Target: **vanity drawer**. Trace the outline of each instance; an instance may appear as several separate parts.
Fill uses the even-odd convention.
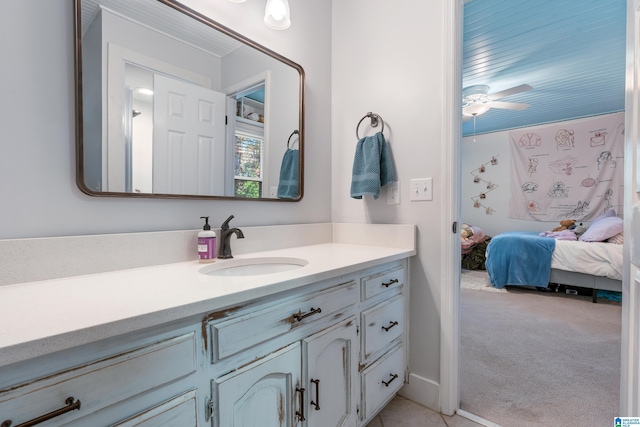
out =
[[[67,399],[72,397],[81,403],[80,408],[69,411],[57,417],[56,422],[66,423],[116,403],[188,375],[196,371],[196,350],[195,331],[91,363],[76,367],[57,374],[0,392],[0,422],[11,420],[13,425],[24,423],[40,416],[68,406]]]
[[[399,390],[404,383],[405,369],[405,349],[403,345],[400,345],[391,351],[383,358],[365,370],[363,374],[363,395],[365,420],[370,417]]]
[[[363,359],[369,358],[369,357],[386,346],[394,340],[402,335],[404,331],[404,309],[405,305],[404,300],[404,295],[398,295],[390,300],[373,307],[370,309],[362,312],[363,338]]]
[[[170,427],[197,427],[197,418],[196,414],[197,410],[196,391],[192,390],[170,400],[144,411],[139,414],[127,419],[112,426],[113,427],[151,427],[155,426]]]
[[[211,324],[213,357],[214,362],[305,325],[317,321],[346,308],[353,306],[357,301],[357,292],[355,282],[352,281],[318,292],[303,296],[281,304],[253,312],[219,323]]]
[[[402,266],[398,266],[388,270],[365,277],[361,279],[361,300],[363,301],[380,294],[388,290],[398,288],[404,284],[405,272],[405,268]]]

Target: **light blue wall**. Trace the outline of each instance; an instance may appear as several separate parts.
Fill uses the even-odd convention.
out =
[[[261,2],[232,3],[227,1],[210,2],[209,11],[218,20],[302,65],[307,73],[306,124],[307,160],[305,168],[305,194],[301,203],[105,198],[90,197],[80,191],[75,184],[75,133],[73,0],[10,0],[0,2],[0,51],[4,57],[0,69],[0,91],[3,95],[0,110],[2,137],[0,145],[0,239],[129,232],[194,229],[200,226],[200,216],[208,215],[215,226],[232,214],[236,216],[234,223],[238,226],[325,222],[331,222],[330,138],[331,2],[296,2],[293,26],[287,31],[271,31],[261,22],[265,7]]]

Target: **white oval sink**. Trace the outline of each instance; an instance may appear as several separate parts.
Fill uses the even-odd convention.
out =
[[[303,267],[309,263],[306,260],[292,257],[262,257],[258,258],[247,258],[227,260],[201,268],[200,273],[212,276],[223,276],[227,277],[238,276],[249,276],[270,274],[288,271]]]

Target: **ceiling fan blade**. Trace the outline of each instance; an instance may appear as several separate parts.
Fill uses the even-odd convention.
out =
[[[490,100],[494,100],[502,98],[523,92],[528,91],[533,89],[533,87],[527,84],[524,84],[517,86],[498,92],[491,94],[487,96]]]
[[[524,110],[528,108],[530,104],[523,103],[507,102],[497,101],[493,101],[489,103],[489,104],[491,108],[507,109],[514,110]]]

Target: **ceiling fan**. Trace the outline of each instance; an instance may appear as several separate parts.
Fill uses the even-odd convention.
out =
[[[516,110],[524,110],[528,108],[530,104],[512,102],[498,101],[498,99],[504,98],[516,94],[531,90],[534,88],[527,84],[523,84],[495,93],[489,94],[489,86],[485,85],[474,85],[463,89],[462,111],[465,121],[471,118],[484,113],[493,108]]]

